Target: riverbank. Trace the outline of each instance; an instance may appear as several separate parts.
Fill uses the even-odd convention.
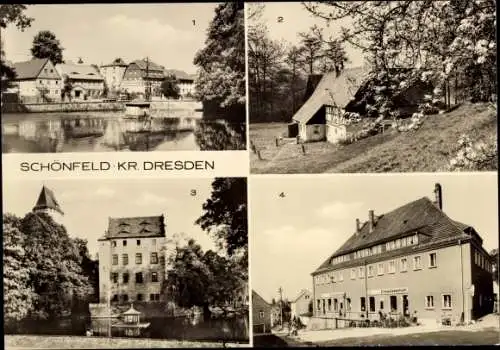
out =
[[[141,338],[116,338],[72,336],[54,336],[32,335],[4,335],[5,349],[104,349],[127,348],[140,348],[144,349],[151,348],[176,348],[180,347],[199,348],[216,348],[224,346],[229,347],[249,347],[249,344],[227,343],[223,344],[223,341],[215,342],[202,342],[190,341],[149,339]]]
[[[19,103],[3,103],[1,109],[2,113],[42,113],[65,112],[98,112],[121,111],[125,111],[125,102],[113,102],[91,101],[85,101],[83,102],[69,102],[47,103],[33,103],[29,104]]]

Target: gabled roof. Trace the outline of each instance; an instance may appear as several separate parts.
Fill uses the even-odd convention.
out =
[[[192,75],[189,74],[181,70],[169,69],[165,69],[164,72],[165,76],[173,75],[179,80],[194,80],[192,76]]]
[[[136,60],[130,63],[130,64],[134,64],[138,66],[141,70],[146,70],[147,67],[149,71],[159,71],[163,72],[164,70],[165,69],[161,66],[151,61],[147,62],[147,61],[143,59],[144,60]]]
[[[51,209],[56,211],[60,213],[60,214],[64,214],[55,198],[54,194],[51,190],[44,186],[43,186],[37,201],[36,204],[32,210],[33,211],[48,209]]]
[[[56,68],[61,75],[67,75],[70,79],[77,80],[94,80],[99,81],[104,79],[97,69],[93,65],[76,64],[72,64],[64,63],[56,65]]]
[[[254,304],[254,301],[260,301],[260,303],[262,303],[270,307],[271,307],[271,304],[269,303],[254,290],[252,290],[252,304],[256,305],[257,303]]]
[[[290,302],[296,302],[303,296],[307,294],[309,294],[310,296],[311,292],[310,291],[306,289],[302,289],[296,297],[297,298],[295,298]]]
[[[114,59],[111,63],[100,66],[102,67],[111,67],[115,66],[124,67],[129,66],[120,58]]]
[[[38,77],[43,68],[49,60],[49,58],[45,58],[43,59],[33,59],[28,61],[13,63],[11,67],[15,70],[16,76],[15,80],[35,79]]]
[[[361,227],[359,233],[355,233],[333,254],[316,270],[316,272],[329,267],[332,258],[365,248],[416,232],[426,235],[430,244],[448,238],[464,236],[464,231],[470,226],[453,221],[429,199],[426,197],[423,198],[413,201],[383,215],[376,217],[375,224],[373,231],[370,234],[368,222],[365,222]]]
[[[345,69],[338,77],[336,72],[330,72],[322,76],[313,93],[300,109],[295,114],[292,119],[298,122],[305,123],[314,116],[317,111],[324,105],[332,105],[344,108],[352,99],[365,78],[365,69],[361,67],[357,68]]]
[[[109,218],[108,229],[103,239],[141,237],[165,237],[164,215],[158,216],[137,217],[115,218]]]

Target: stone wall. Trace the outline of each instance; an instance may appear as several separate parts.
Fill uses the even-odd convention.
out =
[[[2,103],[1,111],[4,113],[36,113],[59,112],[77,112],[100,111],[120,111],[125,110],[125,105],[121,102],[62,102],[60,103],[34,103],[30,104],[16,103]]]

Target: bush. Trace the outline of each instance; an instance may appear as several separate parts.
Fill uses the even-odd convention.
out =
[[[497,145],[495,137],[491,137],[489,140],[473,143],[467,135],[463,134],[459,139],[455,157],[450,160],[447,170],[452,171],[483,170],[497,170]]]

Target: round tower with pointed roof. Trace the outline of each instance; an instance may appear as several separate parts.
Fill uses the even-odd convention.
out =
[[[35,205],[32,210],[33,213],[45,213],[51,216],[55,222],[61,224],[64,213],[61,208],[55,197],[54,193],[48,188],[44,184],[40,193],[37,201]]]

